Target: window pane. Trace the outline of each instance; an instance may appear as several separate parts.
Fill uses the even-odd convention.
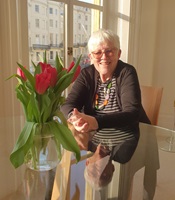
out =
[[[129,36],[129,22],[120,18],[118,19],[118,23],[117,34],[118,34],[120,38],[121,50],[122,50],[121,59],[126,62],[127,62],[128,58],[128,42],[129,38],[128,40]]]
[[[81,66],[82,68],[88,65],[90,62],[88,55],[87,43],[92,32],[93,32],[101,28],[101,22],[102,14],[100,11],[84,7],[76,6],[74,6],[74,10],[73,23],[73,37],[73,55],[74,59],[77,59],[82,53]]]
[[[77,1],[87,2],[85,3],[90,3],[98,5],[103,5],[103,0],[79,0]]]
[[[118,0],[118,12],[128,16],[130,16],[130,0]]]
[[[64,3],[59,2],[51,1],[28,0],[28,15],[29,43],[29,55],[30,67],[31,71],[33,71],[33,67],[31,61],[33,61],[36,65],[40,60],[43,56],[46,49],[47,55],[47,59],[50,64],[54,65],[54,59],[56,55],[56,51],[60,57],[61,56],[64,61],[63,55],[64,57],[64,26],[63,28],[64,22],[64,17],[65,9],[64,11],[65,6]]]

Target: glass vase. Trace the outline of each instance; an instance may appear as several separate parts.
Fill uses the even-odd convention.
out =
[[[47,171],[52,169],[56,167],[60,161],[60,155],[58,154],[62,153],[62,151],[61,146],[59,152],[58,150],[58,145],[56,146],[54,135],[50,134],[44,135],[39,135],[39,134],[34,136],[33,143],[31,147],[25,157],[25,162],[28,168],[38,171]]]

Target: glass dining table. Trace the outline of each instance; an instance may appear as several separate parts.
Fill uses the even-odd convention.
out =
[[[6,170],[1,168],[1,178],[0,183],[1,189],[0,196],[0,200],[71,200],[129,200],[127,199],[139,200],[143,199],[168,200],[175,199],[175,192],[174,188],[175,184],[175,154],[170,151],[166,151],[162,148],[165,143],[171,148],[171,144],[169,143],[169,139],[174,131],[164,128],[140,123],[140,137],[136,149],[128,163],[122,164],[110,159],[106,156],[102,160],[94,161],[92,171],[87,166],[87,161],[94,156],[94,153],[87,151],[81,151],[81,160],[77,163],[72,152],[65,151],[62,160],[57,167],[51,170],[40,172],[28,169],[25,165],[22,166],[18,169],[13,169],[12,167],[6,166]],[[110,171],[112,169],[112,175],[109,180]],[[9,177],[5,175],[10,172],[10,179]],[[107,168],[108,164],[111,167]]]

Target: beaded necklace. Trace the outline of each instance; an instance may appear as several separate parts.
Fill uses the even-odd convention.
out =
[[[108,103],[109,101],[108,102],[109,99],[110,89],[112,85],[112,81],[110,79],[110,82],[106,85],[107,86],[103,88],[104,98],[105,98],[102,104],[99,105],[99,101],[98,103],[99,97],[98,92],[96,93],[95,98],[95,108],[98,110],[103,110]]]

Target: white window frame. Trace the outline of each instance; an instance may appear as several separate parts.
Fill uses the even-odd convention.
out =
[[[64,26],[65,34],[64,38],[65,42],[65,53],[64,51],[65,57],[65,66],[69,66],[67,65],[73,60],[73,56],[72,55],[68,55],[67,52],[68,47],[73,47],[73,13],[73,6],[78,6],[87,7],[87,8],[99,10],[99,11],[104,13],[105,11],[104,6],[97,5],[89,3],[79,1],[75,0],[51,0],[57,2],[61,2],[65,3],[65,22]],[[103,25],[103,18],[102,20],[102,24],[100,26],[102,29]],[[107,1],[108,0],[103,0],[105,6],[105,1]]]

